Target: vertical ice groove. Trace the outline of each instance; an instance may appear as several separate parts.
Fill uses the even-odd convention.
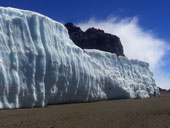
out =
[[[114,54],[97,50],[83,50],[76,46],[69,37],[67,29],[62,24],[40,14],[34,12],[21,10],[12,8],[6,8],[0,7],[0,63],[0,108],[5,109],[10,108],[33,107],[42,107],[51,104],[92,101],[109,99],[132,98],[145,98],[155,94],[159,94],[159,90],[156,86],[153,76],[149,69],[149,64],[138,60],[129,60],[125,57],[118,57]]]
[[[39,19],[37,15],[32,15],[32,16],[28,18],[28,23],[31,37],[35,45],[36,52],[35,61],[35,77],[34,75],[35,83],[35,91],[36,91],[35,95],[36,97],[35,102],[35,106],[44,106],[45,104],[45,90],[44,79],[46,71],[46,54],[44,49],[44,45],[42,43],[40,31],[42,26],[40,26]]]

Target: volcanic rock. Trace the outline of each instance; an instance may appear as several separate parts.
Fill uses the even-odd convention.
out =
[[[74,26],[73,23],[66,23],[65,25],[68,30],[70,38],[71,38],[76,45],[83,49],[97,49],[102,51],[111,52],[109,53],[114,53],[118,56],[124,56],[123,47],[121,43],[120,38],[114,35],[113,35],[106,33],[102,30],[94,28],[90,28],[88,29],[84,32],[79,28],[81,27]]]

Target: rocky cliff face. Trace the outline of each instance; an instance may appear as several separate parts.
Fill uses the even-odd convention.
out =
[[[88,29],[84,32],[78,27],[75,26],[71,23],[64,24],[68,30],[70,37],[76,45],[83,49],[96,49],[109,52],[111,53],[115,53],[118,56],[124,56],[122,44],[121,43],[119,37],[106,33],[105,34],[103,30],[96,29],[94,28],[90,28]]]

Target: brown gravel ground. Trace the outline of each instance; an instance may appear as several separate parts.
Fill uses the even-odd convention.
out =
[[[142,99],[114,100],[97,102],[89,103],[66,104],[58,105],[53,105],[43,108],[24,109],[6,110],[0,110],[0,128],[170,128],[170,93],[161,93],[161,97],[154,97],[146,99]]]

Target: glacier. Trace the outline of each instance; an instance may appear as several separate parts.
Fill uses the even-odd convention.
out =
[[[68,32],[64,25],[36,12],[29,11],[11,8],[0,7],[0,109],[7,109],[29,107],[43,107],[50,104],[70,103],[77,102],[87,102],[111,99],[134,98],[146,98],[156,94],[159,95],[159,90],[156,85],[152,72],[149,69],[149,64],[138,60],[131,60],[126,57],[120,56],[118,57],[114,54],[93,49],[89,50],[87,49],[83,50],[74,44],[69,37]]]

